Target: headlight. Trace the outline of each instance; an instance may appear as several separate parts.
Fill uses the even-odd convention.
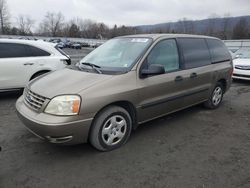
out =
[[[77,115],[79,111],[80,107],[81,101],[80,97],[76,95],[66,95],[64,96],[58,96],[52,99],[47,106],[45,110],[45,113],[56,115]]]

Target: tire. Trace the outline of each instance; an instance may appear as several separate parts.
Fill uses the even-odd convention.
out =
[[[221,83],[217,83],[212,92],[209,98],[209,100],[204,103],[204,106],[209,109],[215,109],[219,107],[223,99],[224,89],[223,85]]]
[[[132,120],[129,114],[124,108],[117,106],[110,106],[101,111],[94,120],[91,130],[90,135],[90,142],[93,147],[100,151],[110,151],[118,148],[124,144],[126,143],[130,136],[132,128]]]

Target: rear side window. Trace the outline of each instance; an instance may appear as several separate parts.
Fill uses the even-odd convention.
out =
[[[34,57],[45,56],[50,56],[51,54],[43,50],[33,46],[28,46],[28,47],[30,51],[30,56]]]
[[[26,45],[10,43],[0,43],[0,58],[6,58],[23,57],[27,57],[29,54],[28,49],[27,51]]]
[[[160,64],[164,66],[166,72],[169,72],[174,71],[179,69],[179,58],[178,51],[176,43],[177,42],[173,39],[169,39],[167,40],[161,41],[157,44],[155,46],[150,53],[147,58],[147,63],[148,65],[153,64]]]
[[[231,59],[231,56],[229,52],[223,42],[219,40],[215,39],[207,39],[207,43],[211,54],[212,63],[217,63],[229,60]]]
[[[46,56],[50,56],[50,53],[47,52],[38,48],[31,46],[23,44],[7,43],[0,43],[0,58],[9,58],[26,57],[31,57]]]
[[[209,52],[205,39],[193,38],[182,38],[178,40],[181,46],[185,62],[185,65],[184,65],[186,69],[194,68],[204,66],[211,64],[210,60],[210,56]]]

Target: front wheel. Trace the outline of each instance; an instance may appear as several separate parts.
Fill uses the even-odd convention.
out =
[[[109,151],[117,148],[126,143],[130,136],[132,128],[132,122],[131,118],[129,114],[124,108],[117,106],[110,106],[99,113],[99,114],[95,119],[93,123],[90,135],[90,143],[97,149],[101,151]]]
[[[224,88],[222,84],[221,83],[217,83],[209,99],[209,100],[204,103],[205,107],[209,108],[210,109],[215,109],[219,107],[222,101],[224,92]]]

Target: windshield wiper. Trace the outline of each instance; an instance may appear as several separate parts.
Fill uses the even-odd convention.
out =
[[[102,74],[102,72],[100,70],[101,67],[97,65],[91,63],[85,62],[81,62],[80,65],[86,65],[92,67],[92,69],[93,69],[100,74]]]

